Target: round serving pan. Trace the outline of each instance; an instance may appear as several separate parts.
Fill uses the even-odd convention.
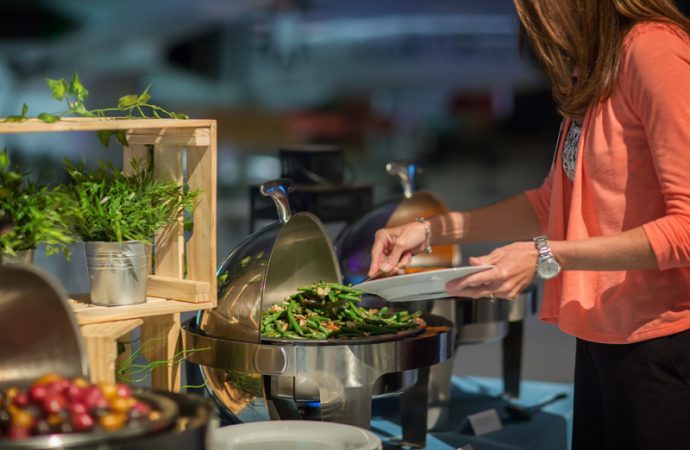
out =
[[[0,439],[0,449],[61,449],[65,448],[78,450],[95,449],[102,450],[115,448],[108,444],[120,441],[130,441],[136,438],[150,434],[157,433],[173,427],[178,419],[179,407],[175,401],[165,396],[153,392],[142,390],[137,390],[133,392],[134,397],[146,403],[160,412],[160,417],[154,421],[142,421],[113,432],[99,431],[45,435],[18,440]]]
[[[282,345],[290,344],[303,345],[356,345],[376,343],[398,340],[418,335],[422,333],[426,327],[426,324],[411,328],[402,330],[394,334],[386,334],[370,336],[356,337],[349,337],[325,339],[285,339],[267,338],[262,336],[261,341],[262,344]]]

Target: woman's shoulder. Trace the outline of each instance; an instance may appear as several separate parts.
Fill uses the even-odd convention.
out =
[[[647,21],[643,22],[639,22],[633,26],[625,37],[624,46],[624,50],[630,51],[634,47],[663,44],[667,44],[674,42],[683,45],[690,46],[690,37],[687,31],[675,24],[669,22],[657,21]]]

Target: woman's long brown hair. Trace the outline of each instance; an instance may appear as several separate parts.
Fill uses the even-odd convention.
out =
[[[623,41],[627,33],[635,23],[645,21],[661,21],[674,24],[690,34],[690,20],[683,15],[671,0],[514,0],[523,33],[551,80],[553,95],[563,116],[576,119],[584,117],[587,108],[596,102],[603,100],[610,94],[616,79]],[[573,80],[573,70],[577,67],[580,75]]]

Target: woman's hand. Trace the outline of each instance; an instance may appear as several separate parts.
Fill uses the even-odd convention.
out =
[[[423,224],[418,222],[412,222],[401,226],[381,229],[376,232],[375,239],[371,253],[371,264],[368,275],[371,277],[383,273],[388,275],[403,269],[409,265],[412,256],[420,252],[424,249],[425,239],[425,228]]]
[[[473,298],[490,297],[495,297],[513,300],[534,280],[537,261],[537,252],[533,242],[517,242],[494,250],[489,255],[478,257],[472,257],[469,261],[471,265],[494,265],[494,268],[480,272],[458,279],[449,281],[446,285],[446,292],[452,296]]]

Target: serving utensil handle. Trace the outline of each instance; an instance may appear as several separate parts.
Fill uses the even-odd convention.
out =
[[[260,193],[264,196],[271,197],[276,205],[279,219],[282,224],[287,223],[291,216],[292,215],[289,203],[288,194],[295,189],[295,184],[293,180],[289,179],[278,179],[269,181],[260,185]]]

